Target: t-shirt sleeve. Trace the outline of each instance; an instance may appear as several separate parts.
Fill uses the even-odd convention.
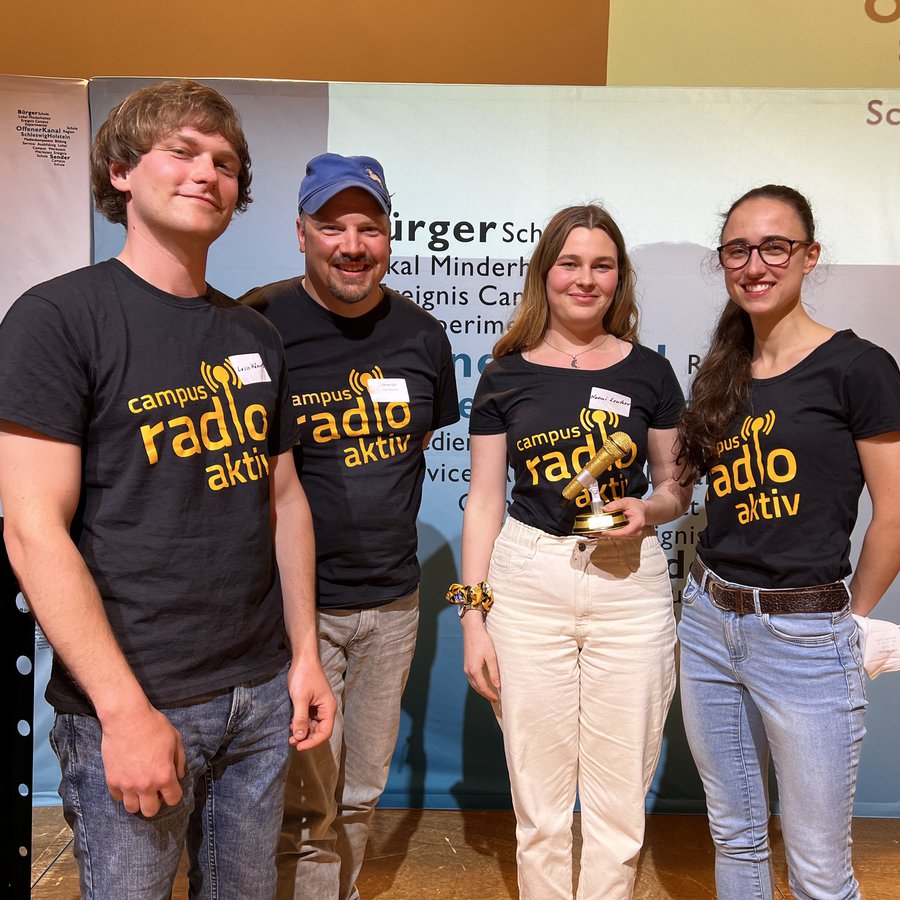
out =
[[[655,429],[671,429],[677,426],[684,404],[684,397],[683,392],[672,367],[668,360],[662,359],[662,375],[661,386],[657,408],[648,426]]]
[[[91,389],[91,367],[84,357],[85,335],[77,335],[73,315],[65,316],[56,305],[37,295],[25,294],[13,305],[0,325],[0,417],[45,435],[71,443],[82,444],[89,416]]]
[[[496,363],[492,362],[484,371],[478,383],[473,401],[470,417],[469,432],[474,435],[488,435],[505,433],[508,429],[499,401],[499,394],[497,386],[497,380]]]
[[[300,427],[296,422],[297,417],[293,407],[289,385],[287,368],[283,352],[279,349],[279,361],[278,392],[274,410],[275,420],[270,430],[269,445],[269,456],[279,455],[292,449],[300,440]]]
[[[856,358],[848,367],[844,381],[844,399],[846,416],[850,431],[856,440],[900,430],[900,371],[894,358],[885,350],[873,345]]]
[[[451,347],[446,335],[441,334],[441,362],[433,411],[432,431],[459,421],[460,417],[458,396]]]

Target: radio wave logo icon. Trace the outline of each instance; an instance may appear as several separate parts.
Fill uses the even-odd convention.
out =
[[[764,417],[756,417],[748,416],[744,421],[741,428],[741,435],[745,440],[749,440],[751,436],[762,432],[767,435],[772,432],[776,418],[774,411],[770,409],[766,413]]]
[[[218,393],[220,386],[226,397],[233,422],[236,428],[240,443],[244,443],[245,436],[241,420],[236,408],[232,387],[239,389],[243,387],[243,382],[230,362],[226,358],[222,363],[211,366],[204,361],[200,362],[200,372],[205,382],[214,394]]]
[[[752,442],[756,461],[757,469],[761,483],[765,482],[765,461],[760,444],[760,433],[768,435],[772,432],[776,418],[774,411],[770,409],[764,416],[749,416],[744,420],[740,432],[742,438],[749,443]]]
[[[352,389],[358,394],[366,393],[368,381],[373,378],[380,379],[384,377],[383,372],[379,366],[375,366],[370,372],[365,372],[361,373],[354,369],[350,371],[348,381]]]
[[[606,440],[606,430],[604,426],[607,422],[612,429],[618,428],[619,422],[619,417],[617,413],[604,410],[595,410],[583,408],[580,414],[579,419],[586,432],[593,430],[598,427]]]

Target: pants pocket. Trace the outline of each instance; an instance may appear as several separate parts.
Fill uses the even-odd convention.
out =
[[[841,613],[804,613],[800,614],[763,614],[762,621],[764,628],[777,639],[786,643],[802,646],[822,646],[835,641],[835,616],[841,616]]]
[[[692,605],[695,601],[700,591],[700,587],[699,585],[692,575],[689,574],[682,593],[682,605]]]

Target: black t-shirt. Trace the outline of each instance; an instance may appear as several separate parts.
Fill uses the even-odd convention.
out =
[[[0,327],[0,418],[82,447],[82,490],[71,533],[99,589],[112,629],[147,696],[156,706],[179,702],[275,672],[289,659],[284,634],[281,592],[270,533],[268,459],[291,448],[298,437],[290,408],[283,354],[277,333],[263,318],[213,290],[203,297],[179,298],[152,287],[115,259],[62,276],[31,289],[13,305]],[[91,713],[91,706],[56,659],[46,696],[61,711]]]
[[[416,519],[420,505],[425,467],[422,444],[426,434],[460,419],[450,344],[440,324],[412,301],[386,288],[383,300],[370,312],[354,319],[333,314],[310,298],[298,277],[252,290],[241,299],[266,316],[279,329],[285,346],[295,417],[301,429],[301,444],[294,450],[298,468],[311,508],[315,527],[319,606],[331,608],[365,608],[381,605],[411,592],[419,582]]]
[[[586,490],[566,506],[560,504],[562,489],[576,476],[612,433],[623,431],[632,438],[633,448],[597,479],[604,504],[625,496],[643,497],[648,486],[645,468],[648,430],[676,428],[684,396],[668,360],[637,343],[623,360],[603,370],[559,368],[530,363],[517,352],[492,361],[485,369],[477,387],[470,420],[471,435],[506,434],[507,454],[515,477],[509,514],[515,519],[554,535],[570,534],[575,515],[590,508],[590,500]]]
[[[719,445],[719,462],[710,469],[706,504],[708,523],[699,540],[699,552],[704,562],[725,580],[765,588],[809,586],[837,581],[850,574],[850,535],[856,522],[858,499],[865,481],[854,441],[900,429],[900,374],[896,363],[887,352],[847,331],[838,332],[793,368],[778,377],[752,381],[751,411],[734,422]]]

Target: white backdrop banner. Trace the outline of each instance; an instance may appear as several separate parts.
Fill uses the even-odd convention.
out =
[[[3,186],[3,202],[0,206],[0,270],[3,274],[0,286],[0,318],[24,289],[62,273],[90,263],[91,215],[88,164],[90,137],[86,80],[36,78],[23,76],[0,76],[0,182]]]
[[[312,84],[285,82],[214,81],[241,109],[254,160],[253,205],[215,246],[208,279],[231,294],[303,271],[294,231],[297,191],[307,158],[325,150],[380,158],[393,196],[393,262],[386,281],[438,318],[453,343],[462,421],[436,434],[427,456],[425,495],[420,518],[420,556],[423,566],[421,630],[385,803],[394,806],[505,806],[509,795],[500,737],[488,704],[469,690],[461,669],[462,649],[457,618],[442,600],[447,585],[458,577],[461,520],[469,482],[467,420],[479,374],[517,302],[530,254],[546,220],[562,206],[591,200],[605,204],[621,226],[637,262],[643,343],[667,355],[686,388],[725,296],[710,248],[717,244],[721,212],[746,189],[769,181],[794,185],[811,199],[826,255],[806,296],[813,315],[826,324],[850,329],[900,354],[900,127],[878,111],[900,108],[900,91],[832,90],[828,91]],[[900,773],[894,759],[900,736],[900,698],[890,677],[869,685],[870,710],[856,810],[861,815],[900,816]],[[702,790],[687,749],[676,700],[647,808],[659,811],[702,811]],[[704,517],[702,484],[687,517],[660,530],[677,601]],[[100,123],[111,105],[146,79],[98,79],[89,85],[93,120]],[[123,229],[95,219],[95,259],[117,254],[124,236]],[[877,614],[900,622],[900,586],[895,585]],[[865,499],[859,516],[863,527],[870,513]]]
[[[0,76],[0,181],[4,197],[0,209],[0,320],[14,300],[27,288],[61,273],[90,264],[91,214],[88,163],[90,140],[87,82],[83,80]],[[35,703],[32,723],[34,754],[33,796],[38,803],[57,802],[58,769],[47,739],[53,716],[43,697],[53,654],[39,631],[34,648]],[[27,648],[15,648],[16,656]]]

